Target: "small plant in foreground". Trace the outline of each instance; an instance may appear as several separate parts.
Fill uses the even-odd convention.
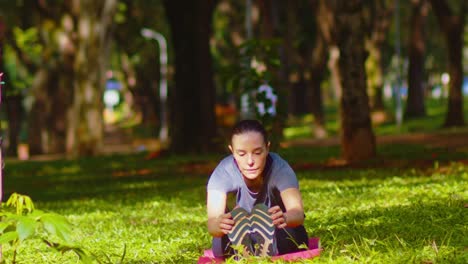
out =
[[[34,204],[29,196],[13,193],[6,203],[2,203],[0,209],[0,246],[9,243],[13,250],[12,263],[16,263],[18,249],[22,242],[28,239],[39,239],[52,248],[62,253],[69,251],[75,252],[83,263],[91,263],[92,260],[88,253],[80,247],[73,244],[71,237],[71,225],[65,217],[58,214],[45,212],[35,209]],[[55,241],[60,239],[60,242]]]

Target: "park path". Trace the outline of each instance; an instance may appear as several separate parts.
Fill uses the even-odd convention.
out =
[[[116,125],[109,124],[105,126],[104,132],[103,143],[102,153],[105,154],[126,153],[130,153],[135,152],[135,148],[133,146],[133,141],[130,135],[127,134],[126,131]]]
[[[431,147],[437,147],[446,148],[452,150],[457,150],[468,149],[468,129],[460,129],[459,131],[449,132],[423,132],[393,135],[384,135],[376,136],[377,145],[390,144],[419,144]],[[318,146],[316,147],[336,146],[340,144],[340,137],[329,137],[331,138],[320,139],[310,138],[289,140],[282,143],[283,146]]]
[[[376,136],[377,144],[379,145],[392,144],[418,144],[438,148],[444,148],[455,151],[460,150],[468,150],[468,128],[464,128],[457,131],[445,132],[421,132],[393,135],[386,135]],[[134,153],[141,150],[132,138],[123,131],[116,127],[108,126],[105,133],[103,154],[115,154]],[[340,145],[340,138],[336,136],[322,139],[308,138],[289,140],[282,142],[281,145],[285,147],[290,146],[302,146],[319,147],[336,146]]]
[[[420,144],[430,147],[441,148],[445,148],[450,151],[468,151],[468,128],[464,128],[457,131],[445,132],[436,132],[414,133],[394,135],[383,135],[375,137],[378,145],[391,144]],[[140,140],[132,138],[127,132],[117,126],[107,125],[105,129],[102,155],[125,154],[135,153],[139,151],[146,150],[152,151],[153,150],[156,139]],[[288,140],[281,143],[282,147],[295,146],[302,146],[319,147],[336,146],[340,145],[340,141],[339,137],[330,137],[323,139],[308,138],[300,139]],[[29,157],[32,160],[49,160],[62,159],[65,157],[61,154],[55,155],[38,155]],[[13,157],[7,157],[7,160],[17,160]]]

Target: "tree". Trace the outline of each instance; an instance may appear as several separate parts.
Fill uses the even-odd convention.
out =
[[[40,14],[40,29],[43,37],[44,49],[42,61],[43,65],[36,75],[35,86],[33,91],[35,99],[30,117],[30,147],[33,152],[66,152],[69,156],[90,155],[98,153],[102,143],[103,126],[102,113],[102,94],[104,82],[104,72],[107,61],[112,27],[117,5],[117,0],[94,1],[90,0],[73,2],[66,1],[53,4],[47,1],[40,1],[34,2],[35,8]],[[50,140],[42,143],[44,137]]]
[[[391,21],[393,14],[393,5],[389,3],[389,0],[378,0],[376,1],[372,1],[370,22],[371,26],[371,31],[366,43],[366,48],[369,52],[369,57],[366,62],[366,66],[368,77],[368,84],[371,95],[371,106],[373,111],[384,111],[385,107],[383,97],[384,75],[385,61],[384,56],[388,31],[391,25]]]
[[[406,118],[422,117],[426,115],[425,104],[424,67],[425,45],[425,38],[423,30],[428,12],[428,3],[424,0],[412,0],[411,2],[412,8],[410,25],[409,50],[409,70],[408,75],[409,81],[407,103],[405,113]]]
[[[310,86],[309,96],[310,110],[314,117],[314,133],[317,138],[321,138],[326,137],[324,105],[321,84],[324,78],[326,70],[327,56],[328,47],[331,42],[331,38],[327,40],[325,29],[321,24],[322,12],[326,13],[327,11],[323,1],[311,0],[311,5],[315,20],[315,37],[312,53],[312,57],[310,63],[311,67],[310,72],[311,77],[309,82]]]
[[[283,68],[287,68],[289,85],[290,87],[289,114],[298,114],[311,113],[313,116],[313,121],[311,127],[313,135],[318,138],[322,138],[326,136],[325,122],[324,101],[321,84],[327,72],[326,68],[328,43],[325,40],[324,34],[320,29],[320,25],[323,17],[320,13],[322,10],[320,1],[316,0],[303,0],[301,1],[286,1],[285,5],[282,9],[285,13],[285,27],[283,28],[284,42],[284,46],[286,51],[287,63],[282,65]]]
[[[0,16],[0,73],[3,73],[4,71],[4,65],[3,67],[4,61],[4,57],[3,59],[4,50],[5,34],[5,30],[6,26],[4,20],[2,16]]]
[[[156,31],[164,36],[168,36],[168,28],[161,0],[120,0],[119,4],[120,6],[118,15],[116,21],[116,28],[113,35],[115,39],[113,53],[113,62],[112,69],[121,69],[121,73],[119,80],[123,85],[123,92],[134,97],[130,106],[134,112],[141,114],[141,125],[147,127],[157,127],[161,123],[159,119],[160,107],[159,86],[157,85],[160,81],[159,48],[154,39],[144,39],[141,34],[142,28],[148,28]],[[169,50],[169,55],[173,50]],[[168,59],[173,59],[170,55]]]
[[[34,17],[30,9],[25,8],[25,4],[21,5],[12,1],[2,1],[0,13],[3,27],[3,40],[0,41],[4,55],[2,62],[6,78],[8,82],[8,89],[4,91],[4,102],[8,124],[8,144],[7,155],[17,156],[17,150],[20,139],[20,133],[26,109],[23,106],[23,99],[27,96],[27,92],[31,85],[32,76],[37,68],[34,60],[40,53],[40,45],[37,45],[37,30],[33,28],[31,22]]]
[[[212,29],[212,17],[217,0],[183,1],[165,0],[163,1],[170,27],[172,40],[175,53],[175,86],[172,90],[171,97],[171,125],[170,129],[171,150],[176,153],[207,151],[215,147],[216,126],[215,109],[215,96],[216,92],[213,81],[212,62],[209,43]]]
[[[343,158],[349,162],[353,162],[371,158],[376,155],[376,146],[375,137],[372,128],[371,123],[369,101],[367,93],[366,74],[364,65],[367,55],[364,45],[365,35],[368,29],[363,19],[364,1],[343,1],[336,0],[327,2],[334,15],[334,21],[336,33],[336,40],[340,54],[338,65],[339,69],[339,78],[342,88],[342,94],[340,102],[341,130],[341,141]]]
[[[269,74],[265,74],[271,76],[270,80],[266,78],[274,88],[274,90],[280,100],[277,100],[276,105],[276,115],[271,116],[267,115],[261,116],[261,118],[267,127],[267,129],[271,122],[271,133],[272,142],[271,149],[276,150],[279,146],[279,144],[283,137],[283,129],[286,121],[287,113],[287,101],[281,98],[287,98],[289,82],[288,83],[289,67],[291,60],[289,56],[287,56],[287,39],[280,39],[285,30],[281,29],[281,23],[286,15],[281,12],[292,7],[290,3],[285,3],[284,1],[274,0],[262,0],[258,1],[261,18],[260,39],[273,42],[280,41],[278,46],[274,48],[272,53],[269,57],[269,60],[277,59],[280,65],[274,65],[271,63],[265,63],[265,59],[263,61],[266,65]],[[257,94],[257,100],[261,99],[261,95]]]
[[[318,0],[319,3],[315,3],[317,0],[310,0],[312,6],[316,6],[317,10],[317,20],[318,30],[325,41],[327,45],[328,55],[328,59],[327,66],[329,70],[330,74],[330,78],[331,88],[333,89],[334,99],[338,100],[341,96],[342,87],[340,82],[338,61],[339,59],[339,50],[337,46],[337,31],[335,25],[334,13],[329,3],[325,0]]]
[[[450,78],[450,83],[448,107],[444,125],[445,127],[460,126],[464,126],[462,86],[463,74],[462,58],[464,25],[468,2],[463,0],[459,1],[460,7],[459,6],[460,14],[457,16],[453,11],[446,0],[431,0],[432,9],[437,17],[440,27],[445,37],[447,47],[448,63],[448,71]]]

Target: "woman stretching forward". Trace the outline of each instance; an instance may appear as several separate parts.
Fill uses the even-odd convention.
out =
[[[207,185],[207,197],[208,231],[213,237],[212,249],[215,257],[227,257],[236,253],[233,249],[244,255],[267,255],[271,256],[299,251],[307,246],[308,238],[306,231],[303,225],[305,218],[302,200],[296,175],[288,163],[277,154],[269,151],[270,142],[268,140],[266,130],[258,120],[243,120],[236,124],[232,131],[231,140],[229,147],[232,154],[226,157],[220,162],[211,175]]]

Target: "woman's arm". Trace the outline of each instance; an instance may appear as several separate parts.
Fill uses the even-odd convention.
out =
[[[208,231],[212,236],[216,237],[220,237],[224,235],[229,233],[232,228],[234,224],[230,213],[225,213],[226,203],[226,195],[224,192],[213,190],[207,191],[207,206],[208,222],[207,220]]]
[[[303,204],[300,192],[297,188],[288,188],[280,193],[286,212],[282,212],[281,208],[279,206],[275,206],[269,209],[274,223],[278,228],[291,227],[295,227],[304,224],[304,213]]]

